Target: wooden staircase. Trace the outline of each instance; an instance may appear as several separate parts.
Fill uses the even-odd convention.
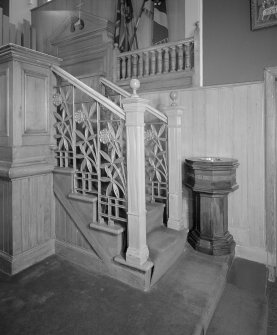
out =
[[[163,223],[164,204],[156,203],[147,203],[147,241],[150,252],[150,260],[144,267],[133,267],[124,261],[124,255],[126,251],[126,229],[122,226],[116,224],[112,226],[103,225],[93,222],[96,211],[97,198],[90,198],[78,196],[72,194],[73,174],[69,168],[66,172],[57,168],[54,172],[54,188],[55,200],[64,209],[64,213],[57,218],[60,220],[65,217],[65,213],[71,218],[71,224],[87,242],[91,248],[86,254],[85,258],[83,254],[84,250],[80,245],[74,244],[72,240],[65,243],[59,240],[59,236],[56,235],[57,242],[56,252],[59,255],[90,270],[106,274],[130,285],[147,291],[165,274],[183,252],[184,248],[185,238],[184,234],[165,227]],[[61,225],[61,222],[56,222],[56,225]],[[75,257],[71,256],[75,253]],[[67,252],[66,249],[71,250]]]

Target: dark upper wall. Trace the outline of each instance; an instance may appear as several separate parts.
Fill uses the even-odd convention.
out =
[[[7,16],[9,16],[9,0],[1,0],[0,2],[0,6],[3,10],[3,14]]]
[[[251,31],[250,26],[250,0],[203,0],[203,75],[204,85],[210,85],[263,80],[263,71],[264,67],[277,65],[277,26],[259,30]]]

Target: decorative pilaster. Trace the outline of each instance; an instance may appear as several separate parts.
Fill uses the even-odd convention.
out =
[[[181,123],[183,111],[181,107],[176,105],[177,93],[175,92],[171,92],[170,97],[173,101],[170,107],[164,108],[164,112],[165,112],[168,118],[168,151],[169,191],[169,216],[167,226],[169,228],[177,230],[183,230],[185,227],[182,211],[182,170],[181,151],[182,136]]]
[[[0,241],[0,271],[12,275],[45,258],[54,253],[54,239],[55,235],[54,220],[53,183],[52,171],[54,167],[52,163],[51,142],[51,129],[50,104],[52,100],[51,88],[54,80],[50,66],[59,64],[60,59],[13,44],[0,47],[0,61],[1,65],[0,78],[0,99],[1,103],[0,110]]]
[[[149,251],[146,242],[146,213],[145,190],[145,157],[144,134],[144,112],[148,101],[140,98],[136,93],[136,89],[140,88],[140,82],[136,79],[132,79],[130,85],[133,90],[133,95],[129,98],[123,99],[123,106],[126,113],[126,125],[127,147],[127,159],[128,193],[128,247],[126,255],[126,260],[128,264],[141,265],[147,262],[149,255]]]

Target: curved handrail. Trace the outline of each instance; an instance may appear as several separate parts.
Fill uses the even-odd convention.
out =
[[[64,79],[65,79],[73,85],[101,104],[108,109],[114,113],[119,117],[124,120],[125,120],[125,114],[124,110],[107,98],[102,95],[101,94],[85,84],[81,81],[73,76],[69,73],[62,69],[58,66],[52,64],[51,69],[52,71],[57,74]]]
[[[125,98],[131,97],[131,94],[125,90],[121,88],[120,87],[109,80],[103,77],[100,78],[100,83],[101,83],[107,86],[116,92],[121,95]],[[149,105],[146,105],[146,110],[153,115],[158,118],[162,121],[166,123],[168,122],[167,117],[166,115],[165,115],[155,108]]]

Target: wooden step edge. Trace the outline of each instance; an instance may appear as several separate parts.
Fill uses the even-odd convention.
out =
[[[81,202],[93,203],[97,202],[97,196],[91,195],[92,196],[88,195],[85,195],[77,193],[69,193],[68,196],[69,199],[83,201]]]
[[[145,273],[150,271],[153,267],[154,266],[153,262],[149,260],[145,262],[145,263],[141,265],[133,264],[127,262],[126,259],[119,255],[114,258],[114,262],[129,268],[137,270],[137,271]]]
[[[114,226],[110,226],[102,224],[96,223],[90,223],[89,226],[92,230],[103,231],[101,232],[106,232],[109,234],[114,235],[118,235],[122,234],[125,230],[125,228],[117,224],[114,224]]]

